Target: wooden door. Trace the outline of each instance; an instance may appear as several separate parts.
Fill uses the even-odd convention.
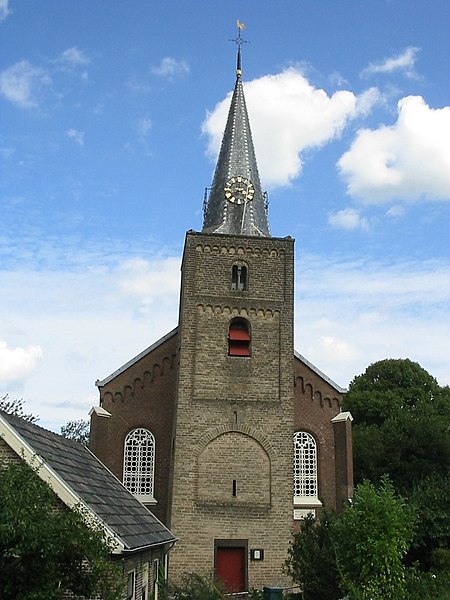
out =
[[[227,588],[230,592],[238,592],[245,591],[246,587],[245,567],[246,553],[244,547],[222,547],[218,546],[216,552],[216,578],[224,583]]]

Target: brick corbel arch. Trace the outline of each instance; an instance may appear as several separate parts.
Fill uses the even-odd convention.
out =
[[[218,437],[227,433],[240,433],[249,436],[258,442],[267,454],[271,463],[274,457],[274,453],[266,436],[262,435],[254,428],[243,424],[236,424],[232,426],[228,425],[221,425],[209,430],[202,436],[197,444],[193,449],[193,457],[197,459],[208,444]]]

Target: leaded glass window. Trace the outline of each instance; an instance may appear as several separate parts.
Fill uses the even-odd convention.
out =
[[[294,434],[294,497],[307,500],[309,498],[317,498],[318,494],[317,475],[317,448],[315,439],[312,435],[303,431],[301,431]]]
[[[127,436],[125,440],[124,463],[124,469],[123,482],[126,488],[141,501],[148,499],[153,498],[154,476],[155,448],[155,440],[153,434],[145,428],[139,428],[131,431]]]

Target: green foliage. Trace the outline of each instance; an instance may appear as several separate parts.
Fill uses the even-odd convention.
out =
[[[169,593],[169,597],[174,600],[225,600],[226,590],[222,583],[207,577],[202,576],[196,573],[189,573],[184,576],[180,584],[173,586]]]
[[[397,497],[389,480],[384,478],[378,488],[368,481],[356,487],[353,503],[346,506],[342,513],[336,514],[323,511],[319,520],[308,518],[304,520],[300,533],[294,535],[286,566],[294,581],[303,587],[305,600],[337,600],[346,594],[350,600],[408,600],[406,570],[403,561],[412,539],[414,522],[414,514],[401,497]]]
[[[408,359],[387,359],[371,364],[362,375],[356,376],[351,383],[345,399],[346,410],[350,410],[357,423],[369,425],[371,424],[380,425],[388,418],[402,414],[404,410],[419,408],[423,404],[430,404],[440,392],[439,384],[429,373],[418,364]]]
[[[333,525],[333,539],[342,586],[352,600],[400,600],[407,598],[406,591],[405,569],[403,559],[407,552],[413,535],[414,513],[401,498],[396,496],[393,486],[387,478],[383,478],[378,489],[368,481],[356,487],[353,503],[345,509]]]
[[[79,420],[69,421],[65,425],[61,427],[60,432],[63,437],[76,441],[86,446],[88,445],[89,439],[90,425],[88,421],[81,419]]]
[[[420,570],[414,565],[406,570],[406,576],[407,596],[408,600],[450,600],[450,576],[447,574],[435,574],[431,572],[424,572]]]
[[[422,479],[410,495],[410,501],[420,516],[417,523],[410,556],[411,560],[418,561],[421,567],[427,569],[436,567],[435,560],[439,553],[435,554],[440,548],[450,556],[450,513],[449,501],[450,495],[450,476],[435,476]],[[449,559],[449,571],[450,569],[450,557]]]
[[[59,600],[67,589],[83,599],[99,595],[105,600],[120,598],[123,590],[123,579],[109,558],[110,548],[103,531],[94,526],[87,526],[80,511],[68,509],[62,505],[47,484],[43,482],[31,468],[22,463],[12,463],[0,470],[0,572],[2,580],[2,600]]]
[[[302,522],[300,533],[295,533],[288,552],[288,558],[285,564],[287,572],[297,584],[301,585],[304,600],[337,600],[342,597],[338,584],[338,578],[332,536],[332,526],[336,518],[335,514],[326,510],[322,510],[318,521],[311,515],[307,516]]]
[[[14,415],[32,423],[37,421],[38,417],[24,412],[24,405],[25,403],[23,399],[18,399],[10,400],[8,394],[7,394],[0,398],[0,409],[9,414]]]
[[[371,364],[363,374],[353,380],[344,401],[345,409],[351,411],[354,418],[353,427],[353,447],[355,482],[359,483],[366,479],[376,483],[387,473],[398,493],[408,498],[415,506],[419,515],[416,535],[408,558],[409,562],[417,561],[422,569],[431,568],[430,555],[436,548],[450,546],[450,507],[448,500],[450,489],[450,387],[440,387],[435,379],[418,364],[406,359],[388,359]]]

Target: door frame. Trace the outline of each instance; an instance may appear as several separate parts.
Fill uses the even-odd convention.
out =
[[[219,548],[243,548],[244,552],[244,585],[245,589],[244,591],[248,591],[248,539],[214,539],[214,572],[215,578],[217,575],[217,556]]]

